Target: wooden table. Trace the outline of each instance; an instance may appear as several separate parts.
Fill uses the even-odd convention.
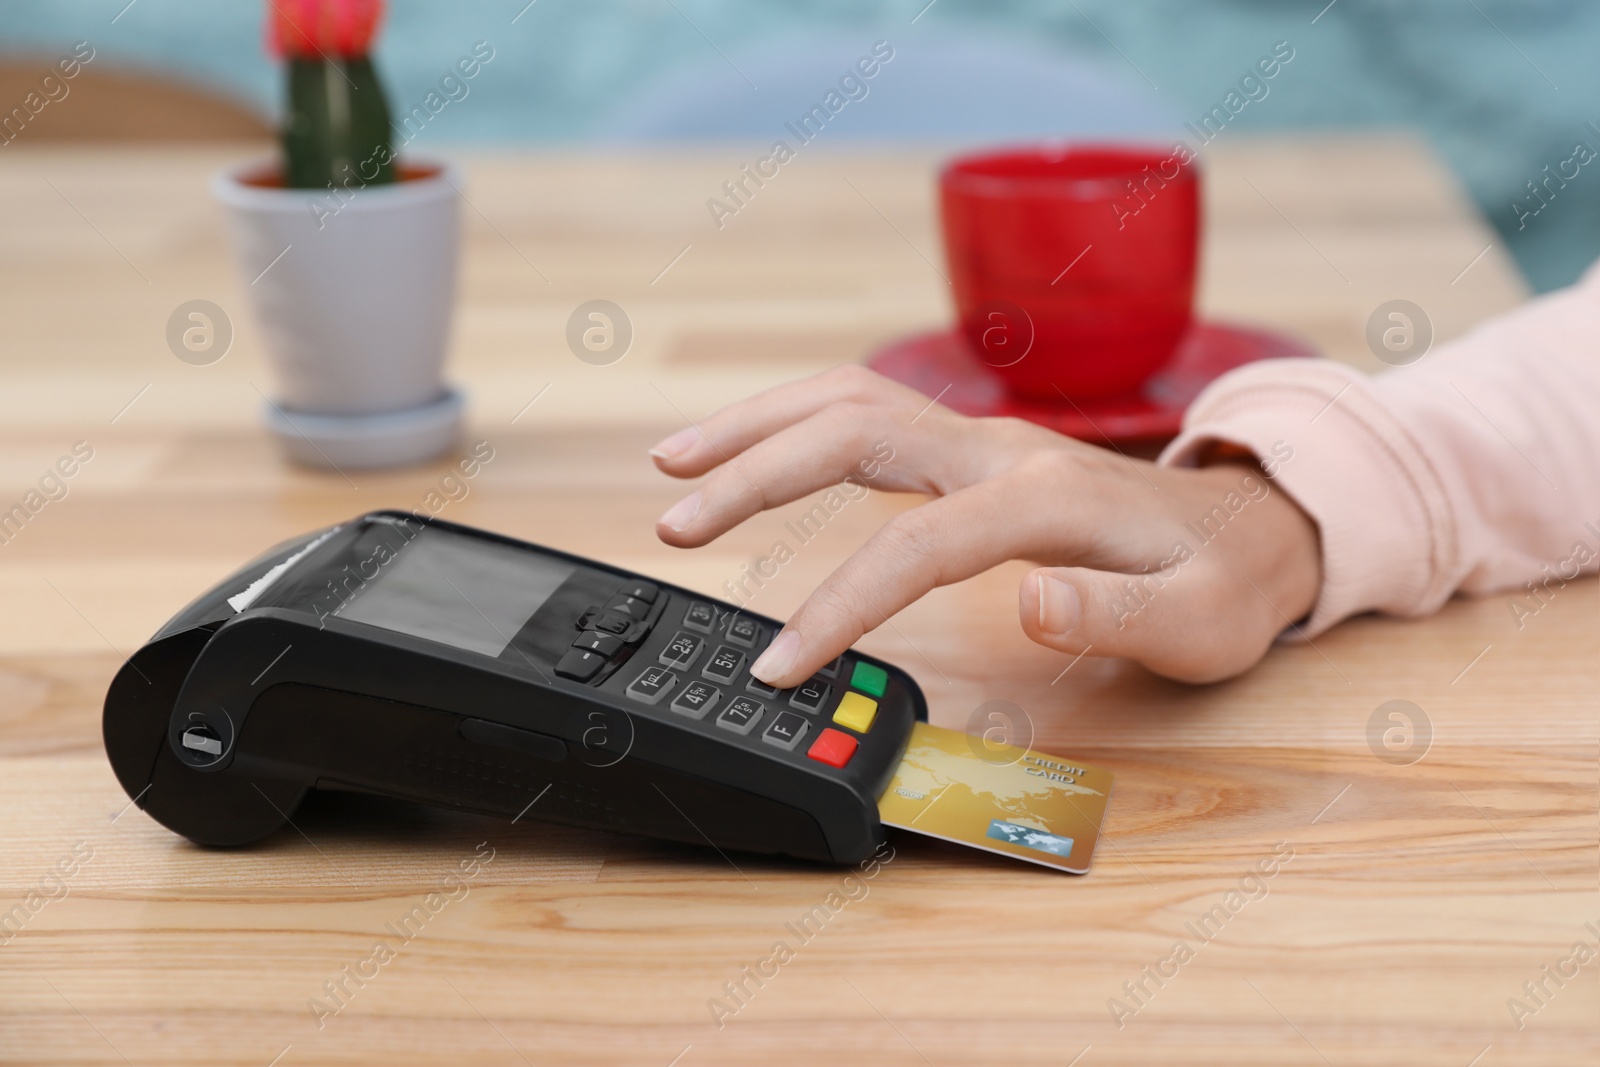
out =
[[[118,663],[191,595],[270,542],[380,506],[413,506],[442,479],[444,466],[349,478],[288,468],[257,418],[270,378],[205,178],[230,152],[10,150],[0,175],[1,503],[10,504],[79,439],[95,457],[0,555],[0,910],[44,885],[57,895],[0,948],[0,1060],[7,1063],[766,1064],[1430,1064],[1593,1063],[1600,1044],[1594,962],[1516,1028],[1506,1003],[1598,926],[1595,582],[1572,583],[1519,631],[1505,597],[1455,603],[1426,623],[1359,619],[1226,685],[1187,689],[1115,662],[1069,662],[1022,639],[1013,615],[1019,564],[929,596],[862,645],[910,668],[926,690],[935,722],[961,728],[986,701],[1010,701],[1032,717],[1040,747],[1111,768],[1118,776],[1105,839],[1090,875],[1078,879],[901,834],[892,864],[719,1030],[707,1004],[840,882],[844,872],[571,830],[462,817],[367,799],[308,804],[292,830],[248,851],[200,851],[129,808],[100,751],[99,702]],[[591,554],[711,592],[769,546],[796,503],[692,554],[657,544],[651,522],[680,492],[644,460],[656,437],[756,388],[862,355],[874,343],[948,318],[932,215],[931,156],[805,156],[719,232],[703,204],[745,158],[733,150],[670,158],[472,157],[455,377],[471,391],[473,432],[497,454],[445,516]],[[1393,296],[1417,300],[1446,338],[1526,296],[1509,260],[1431,155],[1406,139],[1247,140],[1233,135],[1210,148],[1204,311],[1298,332],[1338,358],[1376,367],[1361,338],[1367,313]],[[495,860],[319,1029],[307,1005],[485,840]],[[876,497],[841,514],[752,605],[779,616],[905,500]],[[637,328],[633,351],[611,368],[580,364],[562,341],[569,311],[596,296],[618,301]],[[172,308],[202,296],[232,313],[235,349],[209,368],[179,363],[162,338]],[[1385,762],[1369,744],[1369,717],[1390,699],[1414,701],[1431,725],[1431,750],[1410,766]],[[1293,857],[1204,944],[1185,931],[1276,849]],[[1182,938],[1196,953],[1159,989],[1146,977]],[[1107,1005],[1140,980],[1152,994],[1119,1029]],[[48,872],[78,857],[60,891]]]

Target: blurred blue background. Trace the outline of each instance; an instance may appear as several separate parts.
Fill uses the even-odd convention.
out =
[[[1051,135],[1177,136],[1221,101],[1278,41],[1288,41],[1295,56],[1223,132],[1401,126],[1420,132],[1450,164],[1539,290],[1566,284],[1600,253],[1599,161],[1581,168],[1536,216],[1528,184],[1571,157],[1579,141],[1600,152],[1600,5],[1570,0],[988,0],[789,0],[783,3],[673,0],[393,0],[377,56],[397,113],[423,101],[449,67],[481,39],[496,52],[468,91],[429,123],[417,143],[627,143],[701,139],[746,140],[763,149],[878,41],[887,41],[895,57],[826,129],[827,140],[976,142]],[[263,46],[262,0],[6,0],[0,8],[0,53],[57,57],[81,39],[95,46],[97,68],[138,69],[209,88],[270,114],[277,108],[278,72]]]

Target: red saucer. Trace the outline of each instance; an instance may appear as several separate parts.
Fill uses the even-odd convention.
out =
[[[1213,322],[1195,322],[1171,361],[1134,395],[1090,400],[1049,402],[1010,395],[998,375],[975,355],[959,332],[952,329],[911,336],[880,349],[867,360],[868,367],[939,400],[953,410],[972,416],[1007,416],[1023,418],[1078,439],[1098,443],[1172,438],[1180,431],[1183,412],[1205,386],[1228,370],[1259,360],[1277,358],[1315,358],[1319,353],[1297,339],[1265,330]]]

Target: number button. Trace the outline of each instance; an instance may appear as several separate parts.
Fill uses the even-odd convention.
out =
[[[716,719],[717,726],[731,731],[742,736],[749,734],[762,716],[764,709],[762,704],[747,697],[736,697]]]
[[[670,706],[672,710],[698,720],[704,717],[718,703],[721,694],[718,688],[705,682],[696,680],[690,683],[673,701]]]
[[[702,670],[703,676],[730,685],[744,664],[745,657],[742,652],[723,644],[717,648]]]
[[[664,666],[686,670],[694,661],[702,647],[701,639],[685,632],[678,632],[659,654],[658,662]]]
[[[793,690],[788,700],[792,707],[813,714],[818,713],[827,701],[832,688],[819,678],[815,677]]]
[[[770,686],[752,676],[747,680],[746,689],[751,692],[768,699],[776,698],[780,691],[775,687]]]
[[[808,731],[809,725],[803,717],[791,711],[783,711],[775,718],[763,734],[762,740],[786,751],[792,751]]]
[[[655,705],[673,688],[677,680],[677,676],[663,666],[652,666],[639,675],[626,689],[626,694],[631,698],[647,705]]]
[[[712,631],[715,621],[715,610],[710,603],[696,601],[691,603],[684,616],[683,624],[685,628],[708,634]]]
[[[746,616],[735,616],[728,624],[726,636],[729,642],[747,648],[753,648],[760,635],[760,627],[756,621]]]

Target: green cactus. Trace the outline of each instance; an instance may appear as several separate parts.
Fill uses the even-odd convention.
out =
[[[284,183],[289,188],[325,188],[331,183],[340,187],[387,184],[396,181],[391,142],[391,118],[384,92],[369,56],[344,58],[288,57],[288,101],[282,136],[285,161]]]

